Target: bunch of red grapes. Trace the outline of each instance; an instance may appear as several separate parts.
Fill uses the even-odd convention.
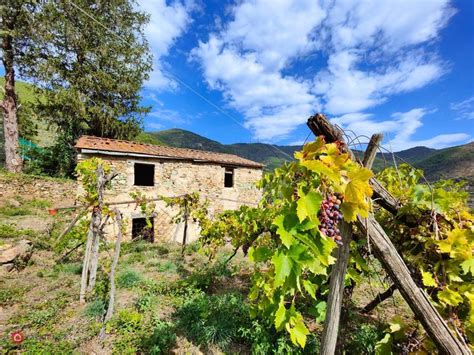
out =
[[[338,226],[340,221],[342,220],[342,214],[340,210],[341,198],[342,198],[339,194],[335,194],[328,197],[322,202],[320,211],[318,216],[320,221],[320,225],[319,229],[321,233],[333,239],[337,244],[342,244],[341,240],[342,240]]]

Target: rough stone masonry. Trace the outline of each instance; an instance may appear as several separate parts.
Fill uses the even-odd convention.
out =
[[[173,197],[189,193],[198,192],[201,198],[209,200],[209,213],[214,215],[225,210],[236,209],[243,205],[253,205],[258,203],[261,194],[255,185],[261,177],[263,165],[234,155],[152,145],[94,137],[85,136],[80,138],[76,146],[78,150],[78,161],[96,156],[109,163],[118,176],[113,179],[111,186],[106,192],[105,199],[106,203],[131,201],[130,192],[140,192],[148,199],[153,199],[159,196]],[[156,200],[153,221],[153,241],[169,241],[182,242],[184,223],[175,224],[170,220],[178,213],[177,209],[166,207],[164,202]],[[135,203],[125,203],[117,206],[123,215],[126,228],[124,239],[129,240],[138,235],[146,217]],[[187,241],[191,242],[199,238],[199,227],[194,221],[188,220]],[[112,224],[105,229],[107,238],[112,239],[116,235],[115,226]]]

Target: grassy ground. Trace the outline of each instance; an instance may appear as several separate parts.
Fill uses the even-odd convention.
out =
[[[57,262],[65,253],[85,237],[85,225],[80,225],[64,238],[58,241],[58,236],[72,218],[73,212],[62,212],[53,217],[46,210],[59,202],[46,191],[38,196],[9,196],[0,202],[0,245],[11,244],[20,239],[30,239],[34,245],[34,254],[27,264],[17,265],[18,269],[0,279],[0,353],[18,352],[32,354],[84,353],[117,354],[204,353],[208,354],[227,353],[283,354],[318,353],[322,327],[308,314],[308,325],[312,333],[304,352],[294,347],[285,332],[277,333],[267,319],[251,319],[250,306],[246,297],[251,280],[252,266],[240,252],[227,264],[223,263],[233,251],[229,248],[220,249],[216,260],[210,263],[197,244],[187,246],[183,257],[180,246],[160,243],[132,242],[124,243],[117,272],[117,299],[113,320],[107,324],[105,340],[99,337],[108,296],[108,276],[113,245],[102,245],[98,283],[84,305],[79,302],[82,247],[61,262]],[[387,323],[399,315],[411,321],[413,316],[398,293],[378,307],[370,316],[361,315],[358,310],[388,286],[384,279],[380,265],[374,260],[369,264],[373,272],[354,291],[351,303],[345,305],[340,348],[351,354],[374,354],[375,345],[383,336]],[[25,339],[19,346],[11,342],[9,334],[19,330],[23,332]],[[39,183],[33,179],[32,184]]]

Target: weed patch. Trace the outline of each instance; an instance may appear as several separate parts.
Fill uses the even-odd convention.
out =
[[[139,284],[143,279],[143,278],[137,271],[130,269],[126,269],[118,274],[117,279],[117,281],[118,287],[123,288],[129,289],[139,285]]]

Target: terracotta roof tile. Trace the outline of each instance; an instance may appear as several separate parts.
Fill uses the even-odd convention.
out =
[[[249,167],[258,168],[263,168],[262,164],[231,154],[219,153],[189,149],[153,145],[121,140],[89,136],[81,136],[76,144],[76,148],[81,150],[85,149],[114,152],[127,154],[127,153],[148,155],[158,157],[194,161],[215,163]]]

